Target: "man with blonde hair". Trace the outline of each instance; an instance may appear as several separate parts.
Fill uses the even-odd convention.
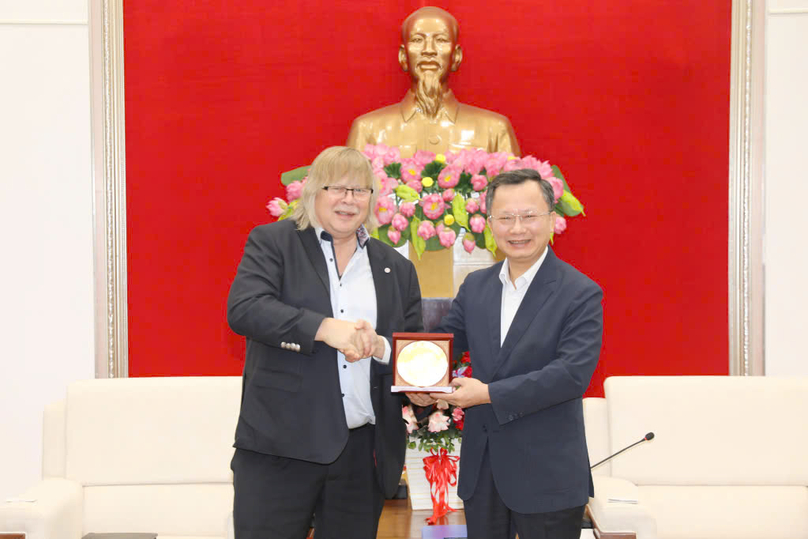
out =
[[[231,464],[234,474],[234,518],[236,539],[305,538],[313,514],[318,539],[345,537],[374,539],[384,500],[396,491],[403,466],[407,432],[401,417],[401,396],[391,393],[390,341],[393,331],[418,331],[422,329],[420,290],[413,265],[392,248],[368,235],[376,225],[372,210],[378,193],[370,163],[360,152],[343,146],[325,149],[313,162],[300,200],[291,219],[256,227],[250,234],[229,295],[227,314],[231,329],[247,338],[241,409],[236,431],[236,451]]]

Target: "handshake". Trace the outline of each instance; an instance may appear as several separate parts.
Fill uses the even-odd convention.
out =
[[[385,350],[384,338],[377,335],[374,329],[368,321],[364,320],[353,321],[339,320],[332,318],[325,318],[321,324],[314,339],[323,342],[343,353],[348,362],[354,362],[364,358],[372,356],[381,358]]]

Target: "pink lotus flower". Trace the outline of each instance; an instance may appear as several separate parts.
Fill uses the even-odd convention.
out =
[[[413,409],[410,405],[406,405],[402,407],[402,416],[406,424],[408,434],[412,434],[414,432],[418,429],[417,420],[414,413]]]
[[[413,159],[421,168],[434,161],[436,154],[425,150],[419,150],[414,153]]]
[[[400,213],[396,213],[393,217],[391,221],[391,226],[397,230],[402,231],[408,227],[409,223],[406,217],[405,217]]]
[[[401,153],[399,147],[390,147],[384,155],[383,158],[386,166],[394,162],[400,161],[401,157]]]
[[[508,160],[505,164],[502,169],[503,172],[507,172],[517,170],[524,168],[528,168],[521,165],[521,160],[517,159],[511,159],[513,160]]]
[[[416,192],[421,193],[423,186],[420,180],[421,179],[414,180],[416,179],[406,182],[407,186],[415,190]]]
[[[472,216],[469,220],[469,224],[472,232],[477,233],[481,233],[485,230],[486,222],[485,217],[478,213]]]
[[[467,252],[471,254],[474,250],[476,246],[475,238],[472,234],[468,233],[463,237],[463,247]]]
[[[438,399],[436,402],[436,408],[440,410],[445,410],[449,409],[449,405],[448,402],[442,399]]]
[[[365,147],[363,154],[364,153],[372,162],[375,158],[379,157],[383,158],[389,151],[391,148],[384,144],[373,145],[368,143]]]
[[[566,230],[567,226],[566,219],[562,216],[556,214],[554,229],[554,234],[561,234]]]
[[[486,193],[481,193],[480,202],[480,212],[487,215],[486,200]]]
[[[547,179],[554,174],[552,168],[548,161],[543,162],[531,155],[521,158],[521,168],[526,168],[536,170],[543,179]]]
[[[434,224],[430,221],[422,221],[418,228],[417,235],[426,240],[427,240],[436,235],[436,230]]]
[[[389,224],[392,220],[396,212],[395,202],[391,199],[387,197],[380,197],[377,202],[375,210],[374,210],[378,220],[381,225]]]
[[[457,236],[455,231],[451,228],[447,228],[439,233],[438,234],[439,240],[442,246],[449,248],[453,246]]]
[[[448,430],[449,426],[448,424],[449,418],[441,411],[436,411],[429,416],[428,430],[435,433],[443,431]]]
[[[421,199],[421,205],[427,218],[432,219],[437,219],[441,217],[445,210],[445,204],[440,194],[434,193]]]
[[[457,406],[459,407],[455,407],[452,411],[452,419],[456,422],[458,422],[463,419],[465,414],[464,410],[461,407]]]
[[[449,152],[445,152],[444,156],[445,158],[445,163],[448,167],[449,166],[453,165],[459,157],[459,153]]]
[[[390,241],[394,244],[398,244],[401,238],[401,232],[398,230],[391,226],[387,231],[387,235]]]
[[[507,162],[509,155],[505,152],[498,152],[489,155],[489,156],[485,163],[485,168],[488,176],[492,178],[500,172]]]
[[[455,191],[452,189],[448,189],[443,192],[442,195],[443,200],[447,203],[451,202],[454,199],[455,195]]]
[[[559,179],[553,176],[545,179],[553,186],[554,196],[554,201],[556,204],[563,193],[563,182]]]
[[[401,169],[402,181],[407,184],[409,181],[416,180],[420,182],[421,178],[421,171],[423,170],[424,166],[420,164],[414,159],[405,159],[401,161]]]
[[[401,214],[408,218],[412,217],[415,213],[416,206],[414,202],[405,202],[400,205],[399,210]]]
[[[278,217],[283,214],[286,210],[287,206],[286,202],[280,198],[276,197],[269,202],[266,207],[270,213],[274,217]]]
[[[476,191],[480,192],[486,189],[488,184],[488,181],[486,177],[480,174],[472,176],[471,180],[472,188]]]
[[[375,157],[371,160],[371,164],[374,171],[378,170],[382,170],[385,165],[384,157],[382,156],[377,156],[379,157]]]
[[[440,173],[438,177],[438,186],[445,189],[451,188],[457,185],[460,179],[461,169],[451,166],[446,166]]]
[[[479,204],[477,200],[473,198],[469,198],[466,203],[465,210],[466,208],[467,213],[472,214],[478,211],[479,209]]]
[[[290,202],[297,199],[301,196],[303,188],[303,183],[300,181],[295,181],[286,186],[286,190],[287,200]]]
[[[397,179],[386,177],[386,174],[384,179],[380,179],[381,188],[379,194],[380,197],[386,197],[393,193],[394,189],[399,185]]]

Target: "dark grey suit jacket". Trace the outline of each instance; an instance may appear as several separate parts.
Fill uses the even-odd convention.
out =
[[[487,443],[494,477],[500,497],[510,509],[524,513],[548,512],[584,505],[593,491],[583,422],[582,399],[598,361],[602,334],[602,291],[597,284],[568,264],[558,259],[550,249],[521,304],[501,347],[500,324],[502,284],[498,276],[503,263],[470,274],[461,287],[449,313],[433,331],[455,333],[455,351],[469,350],[474,377],[489,385],[491,404],[475,406],[466,410],[460,462],[459,497],[467,499],[474,494],[480,464]]]
[[[228,300],[228,322],[235,332],[248,338],[241,408],[236,431],[235,447],[272,455],[320,463],[333,463],[346,445],[348,434],[340,388],[336,349],[313,339],[323,319],[333,316],[330,300],[327,266],[313,227],[299,232],[291,219],[255,227],[250,234]],[[377,334],[390,337],[394,331],[422,331],[420,288],[413,264],[384,243],[371,238],[366,246],[374,281],[377,304]],[[401,414],[403,401],[401,395],[390,393],[392,366],[371,361],[371,398],[376,418],[376,437],[375,454],[378,478],[383,491],[389,498],[397,488],[403,466],[407,432]],[[282,343],[299,345],[299,351],[288,349]]]

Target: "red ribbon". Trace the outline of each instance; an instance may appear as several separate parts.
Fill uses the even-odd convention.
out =
[[[446,448],[442,448],[438,451],[430,450],[431,455],[423,458],[425,475],[429,483],[433,507],[433,515],[425,520],[430,525],[436,524],[439,519],[443,517],[449,512],[456,511],[448,506],[448,487],[457,485],[457,463],[460,457],[448,455]]]

